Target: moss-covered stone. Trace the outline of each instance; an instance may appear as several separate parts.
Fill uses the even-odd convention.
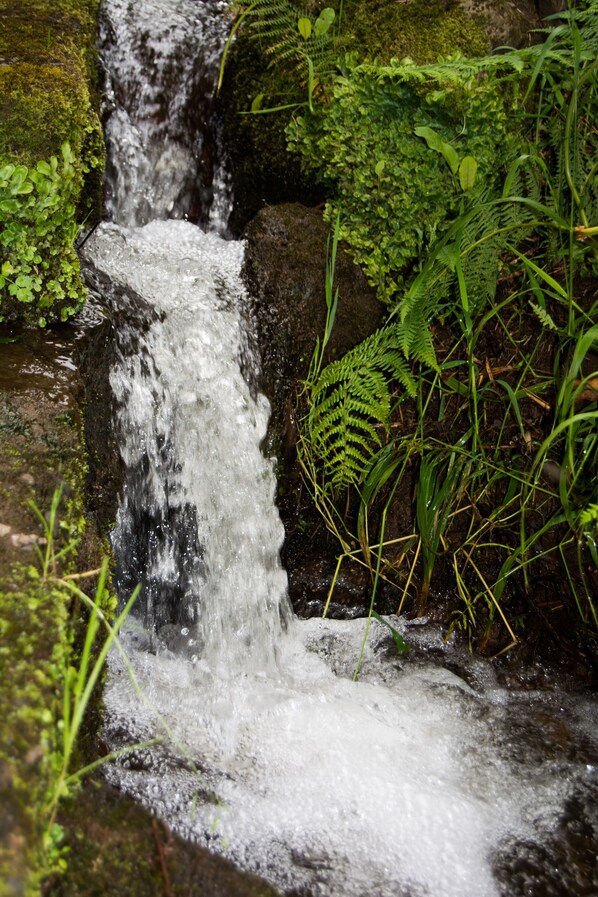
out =
[[[77,627],[69,594],[52,579],[40,577],[39,553],[47,552],[46,532],[29,503],[33,502],[44,513],[48,511],[57,486],[63,486],[63,497],[54,534],[56,553],[78,539],[78,551],[67,551],[56,566],[56,573],[71,573],[97,566],[102,553],[98,537],[84,514],[85,455],[81,439],[81,425],[78,403],[81,393],[80,379],[74,367],[68,335],[31,332],[13,344],[0,341],[0,802],[2,809],[0,825],[0,897],[36,894],[47,868],[60,859],[59,850],[52,851],[48,809],[56,783],[64,675],[76,649]]]
[[[0,0],[0,320],[19,320],[29,326],[69,317],[81,304],[85,296],[73,247],[78,221],[91,221],[100,209],[100,174],[105,160],[100,120],[94,47],[99,0]],[[73,157],[67,167],[61,154],[67,144]],[[59,160],[58,170],[50,172],[53,157]]]
[[[66,139],[75,147],[83,146],[85,128],[97,126],[97,116],[94,111],[93,89],[96,77],[94,49],[98,0],[0,0],[0,157],[29,166],[58,152]]]
[[[489,48],[489,39],[480,24],[466,14],[459,0],[415,0],[399,3],[394,0],[346,0],[344,13],[346,21],[345,27],[350,35],[349,42],[360,58],[368,58],[386,62],[393,58],[411,57],[419,65],[459,51],[468,56],[483,55]]]

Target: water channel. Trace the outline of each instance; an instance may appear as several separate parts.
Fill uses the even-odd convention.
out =
[[[125,478],[113,539],[119,587],[124,597],[139,580],[144,586],[138,614],[130,620],[122,642],[142,692],[133,689],[126,663],[113,656],[106,694],[106,740],[114,749],[161,734],[163,745],[134,753],[108,769],[109,780],[144,803],[180,833],[265,876],[281,889],[326,897],[510,897],[590,894],[575,887],[574,842],[597,831],[596,708],[588,698],[549,691],[510,691],[498,684],[492,667],[444,645],[441,636],[422,622],[393,621],[415,647],[408,659],[397,658],[385,627],[372,626],[358,683],[351,680],[364,632],[365,621],[296,620],[289,604],[279,552],[284,535],[276,508],[273,463],[260,452],[268,421],[268,402],[254,390],[258,361],[253,350],[249,304],[241,278],[243,243],[226,238],[231,198],[225,151],[212,101],[227,25],[221,0],[103,0],[101,45],[106,74],[109,218],[86,243],[84,263],[91,292],[119,323],[112,376]]]

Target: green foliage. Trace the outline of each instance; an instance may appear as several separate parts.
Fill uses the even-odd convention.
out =
[[[460,210],[464,196],[458,161],[472,156],[478,171],[472,179],[469,165],[468,201],[472,206],[495,182],[512,140],[507,128],[506,102],[494,78],[477,79],[457,61],[440,68],[399,63],[383,67],[368,65],[347,68],[344,74],[335,79],[330,103],[296,120],[288,129],[290,148],[300,153],[306,166],[328,181],[334,198],[328,203],[326,214],[329,219],[339,211],[341,216],[341,235],[383,301],[392,303],[433,242]]]
[[[423,607],[438,560],[451,567],[454,585],[464,604],[453,624],[486,645],[499,623],[508,633],[508,649],[518,640],[505,610],[512,582],[518,580],[531,591],[535,572],[560,570],[584,625],[598,628],[595,598],[596,548],[597,392],[598,307],[584,277],[595,268],[598,255],[596,138],[598,4],[592,3],[550,33],[543,45],[482,60],[444,60],[432,66],[395,65],[349,68],[336,80],[331,104],[301,118],[291,129],[291,142],[304,152],[310,165],[322,168],[336,193],[327,213],[340,216],[338,229],[392,308],[387,325],[343,358],[320,370],[311,385],[302,452],[304,470],[329,529],[337,535],[344,551],[339,560],[362,557],[372,576],[374,601],[379,579],[387,578],[400,589],[399,609],[417,582],[416,607]],[[396,539],[386,535],[387,515],[400,484],[417,469],[410,532]],[[404,426],[391,402],[398,382],[414,400],[411,429]],[[341,487],[358,500],[357,531],[352,531],[350,496],[344,513],[334,504]],[[504,101],[508,97],[523,97],[509,114]],[[389,440],[389,424],[402,433]]]
[[[79,263],[74,247],[77,232],[76,205],[81,189],[81,180],[69,143],[61,147],[61,160],[54,155],[47,161],[40,161],[33,169],[22,165],[9,164],[0,169],[0,242],[2,263],[0,269],[0,320],[14,313],[15,302],[24,306],[19,316],[25,323],[45,326],[49,319],[65,320],[79,309],[85,298],[84,288],[79,276]]]
[[[237,20],[232,33],[246,19],[252,37],[260,41],[266,57],[270,59],[270,65],[298,80],[304,86],[309,86],[309,101],[321,81],[327,79],[336,62],[335,31],[332,27],[336,17],[335,9],[322,3],[312,3],[313,11],[303,9],[293,0],[255,0],[251,4],[240,0],[232,0],[231,9]],[[220,81],[225,60],[223,58]]]
[[[409,394],[415,394],[415,383],[397,340],[395,327],[379,330],[340,359],[329,364],[310,387],[310,409],[307,426],[311,448],[322,465],[325,479],[334,493],[361,482],[374,452],[382,443],[381,437],[389,425],[392,406],[390,384],[394,382],[400,383]]]

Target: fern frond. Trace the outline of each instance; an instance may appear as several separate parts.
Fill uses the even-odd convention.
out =
[[[311,384],[311,406],[306,422],[307,444],[322,469],[325,481],[335,493],[348,486],[362,481],[372,456],[382,446],[382,433],[388,428],[392,406],[390,390],[391,384],[400,383],[409,395],[415,394],[415,381],[399,345],[395,326],[391,325],[376,332],[340,359],[333,362],[323,369],[315,383]]]
[[[251,3],[233,0],[231,7],[234,15],[247,14],[247,21],[254,37],[262,43],[266,55],[272,58],[271,66],[277,65],[298,78],[302,86],[307,85],[309,78],[309,58],[320,80],[329,76],[334,69],[337,60],[336,39],[335,32],[331,29],[323,34],[318,34],[315,29],[306,40],[298,30],[298,18],[305,17],[314,20],[311,14],[316,13],[326,6],[325,2],[311,3],[309,9],[304,8],[305,4],[288,0],[255,0]]]
[[[454,312],[459,306],[457,263],[458,258],[466,286],[471,315],[475,315],[493,301],[498,281],[500,257],[512,243],[520,243],[532,230],[540,209],[538,179],[534,160],[528,156],[521,156],[511,164],[505,183],[509,195],[494,199],[490,188],[483,194],[474,206],[454,221],[450,228],[431,250],[427,262],[398,303],[395,311],[399,319],[397,334],[401,348],[406,357],[437,367],[430,326],[430,322]]]
[[[544,328],[557,332],[558,328],[549,312],[533,301],[530,301],[530,306]]]

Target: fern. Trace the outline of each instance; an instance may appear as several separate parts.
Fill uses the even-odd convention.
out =
[[[530,307],[545,329],[557,332],[558,328],[549,312],[533,301],[530,301]]]
[[[377,331],[344,356],[325,367],[311,388],[310,401],[311,405],[307,420],[308,445],[317,462],[322,466],[325,481],[335,494],[348,486],[362,482],[373,454],[382,444],[380,433],[388,428],[392,407],[390,383],[400,383],[409,395],[414,395],[416,390],[415,381],[399,345],[396,326],[391,326]]]
[[[522,241],[533,229],[539,214],[549,221],[549,210],[542,207],[539,202],[538,177],[533,158],[521,156],[513,162],[506,178],[502,197],[496,198],[491,190],[486,191],[478,202],[454,221],[447,232],[432,249],[425,265],[394,309],[400,323],[398,334],[401,347],[406,357],[421,361],[432,367],[437,366],[429,322],[459,312],[458,296],[458,265],[461,269],[469,303],[469,313],[473,316],[493,301],[498,283],[500,258],[507,248]]]
[[[302,86],[308,85],[310,63],[322,82],[333,71],[337,58],[336,35],[331,28],[320,34],[317,28],[312,27],[310,36],[306,39],[301,34],[298,27],[299,18],[308,18],[313,25],[317,20],[317,14],[330,4],[313,0],[301,3],[290,0],[255,0],[251,4],[240,0],[232,0],[231,7],[233,14],[239,16],[245,14],[254,37],[262,43],[266,55],[272,57],[271,65],[275,65],[287,73],[298,78]]]

